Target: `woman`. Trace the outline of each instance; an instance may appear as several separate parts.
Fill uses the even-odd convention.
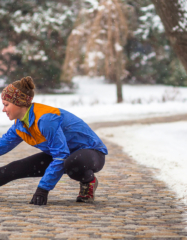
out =
[[[99,138],[90,128],[85,122],[71,113],[62,109],[52,107],[32,102],[34,95],[34,90],[35,86],[31,77],[25,77],[20,80],[14,82],[3,89],[1,96],[4,107],[3,110],[11,120],[15,120],[14,124],[0,139],[0,155],[7,153],[23,141],[27,142],[28,144],[40,149],[42,152],[20,160],[11,163],[5,166],[0,168],[0,186],[1,186],[13,180],[28,177],[42,177],[30,204],[41,205],[47,205],[48,192],[53,188],[65,172],[70,178],[80,182],[80,191],[76,201],[79,202],[93,202],[98,181],[94,174],[102,169],[104,165],[107,152],[107,148]]]

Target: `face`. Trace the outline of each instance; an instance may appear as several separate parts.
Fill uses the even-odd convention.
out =
[[[10,120],[19,119],[19,118],[21,114],[21,107],[14,105],[14,104],[4,100],[2,100],[2,102],[4,106],[3,110],[2,110],[4,113],[5,111]]]

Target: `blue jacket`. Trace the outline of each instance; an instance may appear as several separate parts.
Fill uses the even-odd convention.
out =
[[[52,156],[53,160],[50,164],[46,170],[44,175],[40,181],[39,187],[48,191],[53,189],[58,181],[62,176],[64,172],[64,160],[72,153],[80,149],[95,149],[104,153],[104,154],[108,154],[106,146],[103,143],[99,138],[84,121],[77,117],[71,113],[62,109],[52,107],[37,103],[33,103],[29,113],[29,128],[21,121],[17,119],[12,127],[0,139],[0,155],[7,153],[23,141],[27,142],[28,144],[33,146]]]

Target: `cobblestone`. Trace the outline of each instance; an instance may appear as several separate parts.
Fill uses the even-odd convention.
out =
[[[186,206],[177,199],[174,193],[167,188],[163,182],[157,180],[154,176],[156,170],[149,169],[144,166],[139,165],[123,152],[119,146],[105,142],[109,149],[109,154],[106,159],[106,164],[103,170],[97,174],[99,181],[99,185],[96,194],[96,200],[94,204],[76,203],[75,200],[79,190],[79,184],[68,177],[64,175],[57,185],[54,190],[50,192],[47,206],[35,206],[28,204],[38,184],[40,178],[32,178],[22,179],[11,182],[0,188],[0,240],[50,240],[102,239],[106,240],[117,239],[157,239],[162,240],[176,239],[187,240],[187,221]],[[38,152],[39,151],[23,143],[9,153],[0,157],[0,165],[2,166],[15,160],[20,159]]]

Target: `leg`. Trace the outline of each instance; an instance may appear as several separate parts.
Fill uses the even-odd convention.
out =
[[[0,186],[1,186],[13,180],[30,177],[42,177],[44,174],[46,169],[52,160],[53,160],[51,156],[46,154],[42,152],[28,157],[21,160],[18,160],[8,164],[8,165],[1,167],[0,168]]]
[[[105,161],[105,155],[102,153],[96,150],[85,149],[81,149],[72,154],[66,159],[65,163],[65,167],[66,171],[70,178],[74,179],[75,180],[80,181],[80,191],[76,201],[79,202],[88,202],[92,203],[94,201],[95,197],[95,192],[98,185],[98,181],[96,177],[95,178],[94,173],[99,171],[103,168]]]
[[[88,149],[82,149],[75,152],[68,157],[65,161],[65,166],[66,172],[70,178],[80,182],[85,183],[91,182],[94,178],[94,173],[99,171],[103,168],[105,161],[105,156],[103,153],[96,150]]]

